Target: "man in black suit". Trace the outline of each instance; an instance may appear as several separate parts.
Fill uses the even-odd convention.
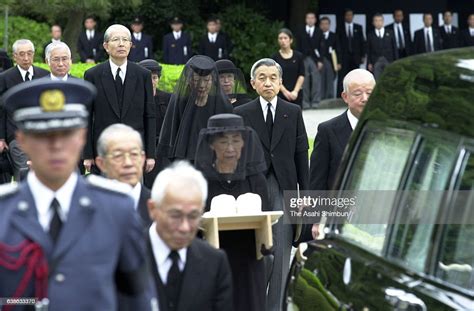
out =
[[[154,58],[153,49],[153,41],[151,36],[143,33],[143,22],[140,18],[136,17],[133,21],[131,25],[132,33],[132,48],[129,55],[128,59],[133,62],[139,62],[145,59]]]
[[[51,39],[43,45],[43,53],[42,55],[44,60],[46,56],[46,47],[51,43],[57,42],[61,42],[62,34],[62,29],[60,25],[56,24],[55,24],[51,26]]]
[[[21,39],[14,42],[12,50],[14,60],[17,65],[5,71],[0,74],[0,95],[3,95],[6,91],[14,86],[23,82],[41,78],[49,74],[48,71],[32,65],[34,57],[35,49],[33,43],[29,40],[25,39]],[[27,169],[27,156],[19,147],[15,138],[16,124],[3,108],[3,105],[0,105],[0,154],[5,149],[9,150],[13,166],[15,179],[19,181],[21,172]]]
[[[308,189],[308,141],[300,107],[283,100],[277,96],[282,83],[282,70],[279,64],[272,59],[265,58],[256,62],[251,69],[251,85],[260,96],[256,99],[235,109],[235,113],[242,116],[246,125],[250,126],[257,132],[263,147],[266,162],[268,166],[267,177],[268,190],[273,210],[283,210],[283,191],[287,190]],[[290,253],[293,240],[293,232],[290,225],[283,225],[283,216],[274,227],[275,250],[273,268],[267,300],[268,310],[280,310],[283,291],[289,267]]]
[[[341,66],[341,70],[338,74],[338,90],[337,94],[341,94],[343,88],[342,84],[344,76],[350,71],[359,67],[364,62],[365,52],[365,43],[362,26],[353,22],[353,11],[350,9],[346,9],[344,13],[344,23],[341,28],[338,29],[337,33],[341,48],[340,58]]]
[[[470,14],[468,18],[468,28],[463,30],[461,34],[461,46],[465,47],[470,46],[474,46],[474,14]]]
[[[433,18],[431,13],[423,13],[423,19],[424,27],[416,31],[414,35],[414,54],[427,53],[437,51],[441,49],[441,37],[438,29],[432,27],[433,22]]]
[[[389,29],[384,27],[384,18],[382,14],[378,13],[374,15],[373,20],[374,29],[368,33],[367,43],[367,50],[368,70],[372,72],[377,80],[383,72],[386,66],[398,58],[397,55],[397,50],[395,37]]]
[[[59,80],[66,81],[71,77],[69,74],[70,68],[72,64],[71,53],[70,49],[66,43],[62,42],[56,42],[52,43],[47,46],[45,51],[46,55],[45,61],[48,65],[51,73],[44,78],[48,78],[52,80]]]
[[[444,25],[439,26],[442,43],[442,49],[447,49],[456,48],[460,46],[460,41],[459,32],[458,28],[452,25],[452,11],[446,10],[443,14]]]
[[[232,44],[230,43],[230,39],[227,35],[223,35],[216,30],[218,29],[217,22],[217,17],[210,17],[207,22],[207,28],[208,32],[201,38],[199,45],[199,55],[205,55],[211,58],[215,61],[222,59],[229,59],[231,51]]]
[[[104,54],[102,45],[103,41],[103,34],[96,30],[96,20],[94,16],[87,16],[84,22],[85,31],[84,29],[80,34],[77,43],[77,47],[80,57],[81,62],[86,63],[97,63],[103,60]]]
[[[369,97],[375,85],[375,80],[372,74],[366,70],[362,69],[355,69],[347,74],[343,81],[344,89],[342,94],[342,98],[348,106],[348,110],[336,117],[319,125],[317,134],[314,141],[314,148],[311,155],[310,168],[310,190],[330,190],[334,182],[339,165],[344,151],[352,132],[355,127]]]
[[[154,166],[156,123],[155,107],[153,99],[151,72],[134,63],[126,60],[131,48],[131,32],[123,25],[116,24],[109,27],[105,32],[103,45],[109,56],[109,60],[90,69],[85,72],[84,79],[94,84],[97,89],[97,95],[90,108],[90,119],[87,144],[84,150],[84,166],[89,171],[94,163],[93,159],[97,156],[96,146],[99,135],[108,126],[115,123],[125,123],[139,132],[143,139],[146,158],[145,172],[150,172]],[[99,173],[95,169],[93,173]]]
[[[161,172],[157,177],[152,189],[152,200],[148,202],[149,213],[154,222],[151,226],[148,233],[148,253],[151,274],[156,285],[159,303],[160,311],[223,310],[233,310],[233,295],[231,271],[227,257],[224,251],[214,248],[201,239],[195,238],[207,196],[207,183],[202,174],[185,161],[179,161]]]
[[[143,175],[143,170],[145,159],[143,148],[143,143],[140,134],[132,128],[123,124],[113,124],[106,128],[101,134],[99,138],[97,147],[98,155],[95,160],[96,164],[107,178],[116,180],[122,182],[131,186],[130,195],[134,202],[134,207],[140,216],[145,227],[148,228],[151,224],[151,220],[148,213],[147,202],[151,195],[150,190],[144,186],[141,182]]]
[[[396,9],[393,14],[394,22],[386,27],[391,30],[395,37],[398,54],[398,58],[402,58],[408,56],[411,52],[412,42],[410,34],[410,29],[408,25],[404,23],[404,12],[400,9]]]
[[[336,70],[340,70],[341,66],[338,62],[335,69],[334,66],[332,57],[333,51],[337,55],[339,52],[339,46],[337,40],[336,34],[330,31],[330,19],[327,17],[322,17],[320,20],[320,30],[322,31],[321,52],[321,58],[323,65],[321,72],[321,99],[334,98],[334,80],[336,76]]]
[[[305,78],[303,84],[303,100],[302,104],[304,109],[314,108],[318,106],[321,99],[321,71],[323,67],[323,62],[321,58],[321,43],[323,39],[321,30],[316,27],[317,18],[315,12],[307,12],[305,18],[306,25],[304,29],[300,30],[297,34],[297,45],[296,49],[302,53],[305,57],[304,61],[305,71]]]
[[[174,64],[178,65],[186,63],[192,55],[191,39],[190,35],[182,30],[183,26],[182,20],[178,17],[174,17],[171,22],[170,25],[172,29],[172,32],[167,34],[163,37],[163,57],[164,63],[169,64]]]

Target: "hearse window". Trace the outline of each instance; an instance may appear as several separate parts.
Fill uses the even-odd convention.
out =
[[[436,269],[436,276],[445,281],[469,290],[474,291],[474,152],[467,156],[463,166],[462,173],[457,188],[461,192],[455,192],[453,203],[450,207],[448,219],[448,224],[444,232],[442,242],[440,248],[440,254]]]
[[[443,191],[447,188],[457,156],[457,139],[450,140],[436,137],[425,137],[411,169],[403,197],[400,204],[401,208],[396,217],[394,231],[394,239],[390,246],[389,256],[412,270],[424,273],[426,261],[431,244],[433,231],[443,197]]]
[[[397,190],[415,138],[415,133],[411,131],[387,128],[369,128],[363,136],[348,177],[348,182],[344,184],[344,189],[349,190]],[[350,223],[346,223],[341,230],[341,237],[373,253],[380,254],[383,248],[387,226],[394,197],[387,197],[380,201],[380,195],[375,200],[364,195],[364,202],[358,201],[358,209]],[[368,225],[366,219],[372,219]]]

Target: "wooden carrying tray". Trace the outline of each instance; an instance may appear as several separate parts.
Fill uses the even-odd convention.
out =
[[[272,225],[276,223],[283,214],[283,211],[271,211],[269,212],[262,212],[258,214],[242,214],[222,215],[218,215],[207,213],[203,215],[201,225],[205,239],[215,248],[219,248],[219,231],[242,230],[255,230],[256,252],[256,258],[260,260],[263,256],[261,253],[261,245],[263,244],[268,250],[273,246],[272,233]]]

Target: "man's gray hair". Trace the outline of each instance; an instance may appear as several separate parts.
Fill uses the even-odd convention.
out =
[[[109,143],[111,139],[117,137],[121,139],[128,139],[132,137],[138,141],[141,149],[143,150],[143,143],[142,138],[139,132],[135,130],[131,127],[125,124],[117,123],[118,124],[113,124],[107,127],[100,135],[97,144],[97,152],[100,157],[105,157],[107,153],[107,148]]]
[[[67,52],[69,57],[71,58],[72,54],[71,55],[71,51],[67,44],[63,42],[53,42],[49,44],[48,44],[45,50],[45,59],[47,62],[49,64],[52,51],[56,49],[62,48],[66,49]]]
[[[160,172],[154,181],[151,193],[151,199],[158,205],[160,206],[166,194],[168,186],[173,182],[181,182],[185,186],[189,187],[189,183],[192,183],[200,189],[203,206],[206,203],[208,187],[207,182],[202,173],[186,161],[175,161],[172,165]],[[182,189],[181,197],[186,195],[186,189]]]
[[[343,80],[343,91],[347,93],[349,89],[350,84],[355,83],[361,84],[364,83],[373,83],[375,86],[376,82],[375,79],[372,73],[367,70],[363,69],[355,69],[346,74],[346,75]]]
[[[13,43],[12,48],[13,53],[16,53],[17,50],[19,45],[23,45],[28,44],[31,46],[33,53],[35,50],[35,48],[33,42],[28,39],[21,39],[17,40]]]
[[[281,66],[274,60],[270,58],[264,58],[259,60],[252,66],[250,74],[251,79],[254,80],[255,78],[255,74],[257,69],[262,66],[276,66],[278,70],[281,79],[283,75],[283,71]]]
[[[131,33],[129,29],[123,25],[119,24],[114,24],[110,26],[109,26],[105,32],[104,37],[104,42],[106,42],[110,40],[110,35],[111,37],[112,32],[117,31],[123,31],[127,33],[128,39],[132,40],[131,39]]]

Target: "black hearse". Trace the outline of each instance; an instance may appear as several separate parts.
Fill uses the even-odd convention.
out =
[[[377,199],[360,207],[359,213],[372,216],[378,220],[371,224],[361,224],[356,219],[343,224],[326,224],[324,238],[302,245],[294,258],[286,286],[284,301],[285,310],[474,310],[474,52],[474,48],[465,48],[410,57],[396,62],[387,68],[375,88],[346,149],[334,189],[394,191],[407,194],[389,196],[381,205]],[[427,195],[428,191],[444,193],[442,195]],[[455,216],[459,221],[452,221]]]

